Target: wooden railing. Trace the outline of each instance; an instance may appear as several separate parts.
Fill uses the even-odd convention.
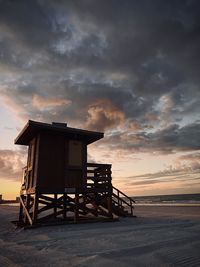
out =
[[[105,191],[112,191],[112,186],[111,179],[112,181],[111,174],[111,165],[109,164],[103,164],[91,163],[87,163],[87,189],[89,189],[91,188],[98,191],[100,190]]]
[[[124,213],[124,215],[129,216],[133,216],[133,212],[134,206],[135,201],[130,197],[125,194],[121,191],[112,185],[111,170],[111,166],[110,164],[106,164],[88,163],[87,166],[87,189],[90,190],[91,188],[91,192],[104,193],[108,194],[112,197],[113,209],[115,208],[115,212],[121,214],[119,213]],[[107,202],[102,202],[101,205],[107,208]],[[97,200],[97,195],[96,198]]]
[[[22,181],[21,190],[25,190],[27,186],[27,166],[26,166],[22,168],[23,172]]]
[[[112,196],[113,196],[112,200],[120,209],[124,209],[129,208],[130,210],[131,217],[132,215],[133,217],[133,213],[134,205],[135,201],[130,197],[125,194],[121,191],[113,186],[112,189],[113,189]]]

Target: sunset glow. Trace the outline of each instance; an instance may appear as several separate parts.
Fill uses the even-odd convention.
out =
[[[200,41],[199,34],[200,18],[198,1],[106,1],[1,1],[0,6],[0,135],[0,192],[4,199],[15,198],[19,193],[23,167],[26,163],[27,151],[26,147],[14,145],[14,140],[28,120],[47,122],[65,122],[71,127],[103,132],[105,137],[88,147],[88,161],[112,164],[112,172],[113,184],[131,196],[195,193],[200,193],[200,78],[199,53]]]

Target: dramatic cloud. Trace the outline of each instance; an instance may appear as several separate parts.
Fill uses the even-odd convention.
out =
[[[47,99],[37,95],[35,95],[33,96],[33,100],[32,102],[33,106],[39,109],[40,110],[49,109],[54,108],[60,106],[71,104],[71,101],[63,99]]]
[[[25,165],[25,159],[24,154],[25,156],[25,151],[23,150],[18,151],[8,150],[0,150],[0,177],[4,179],[19,181],[22,179],[22,169]]]
[[[141,152],[146,152],[162,154],[169,154],[178,152],[183,151],[187,151],[200,150],[200,123],[192,123],[194,124],[189,124],[183,127],[178,126],[180,125],[175,124],[159,130],[153,131],[147,128],[142,130],[139,128],[135,128],[133,133],[128,127],[126,131],[119,131],[106,138],[104,142],[108,145],[111,144],[113,149],[119,150],[123,150],[134,153]]]
[[[198,0],[150,1],[146,0],[136,1],[110,1],[104,0],[100,1],[92,0],[69,1],[39,0],[21,1],[1,0],[0,5],[0,101],[9,109],[24,123],[29,119],[48,122],[57,121],[65,121],[71,126],[101,131],[105,131],[105,156],[111,149],[118,154],[134,154],[139,152],[165,154],[173,154],[177,152],[196,151],[200,149],[200,126],[199,122],[200,106],[200,4]]]
[[[124,122],[125,118],[125,114],[120,110],[113,105],[111,101],[105,100],[101,100],[89,106],[88,112],[89,114],[87,124],[86,124],[88,129],[97,130],[106,130],[107,128],[120,126]]]

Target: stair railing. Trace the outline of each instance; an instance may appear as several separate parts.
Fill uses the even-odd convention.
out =
[[[123,203],[127,205],[130,209],[131,213],[131,216],[133,216],[133,211],[134,207],[133,205],[135,202],[132,198],[128,196],[118,189],[113,186],[113,191],[112,195],[114,196],[116,200],[113,199],[113,200],[120,208],[124,207],[123,204]]]

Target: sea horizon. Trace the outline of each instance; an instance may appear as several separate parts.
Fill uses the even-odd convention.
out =
[[[136,205],[155,206],[153,205],[160,206],[200,206],[200,193],[196,193],[192,194],[179,194],[161,195],[141,196],[135,196],[130,197],[134,200],[135,200],[135,205],[138,206]],[[18,203],[9,203],[9,199],[7,203],[1,203],[1,205],[17,206],[20,204]]]
[[[195,193],[193,194],[179,194],[161,195],[144,196],[140,196],[132,197],[136,202],[136,205],[177,205],[186,206],[184,205],[190,206],[195,205],[200,206],[200,193]]]

